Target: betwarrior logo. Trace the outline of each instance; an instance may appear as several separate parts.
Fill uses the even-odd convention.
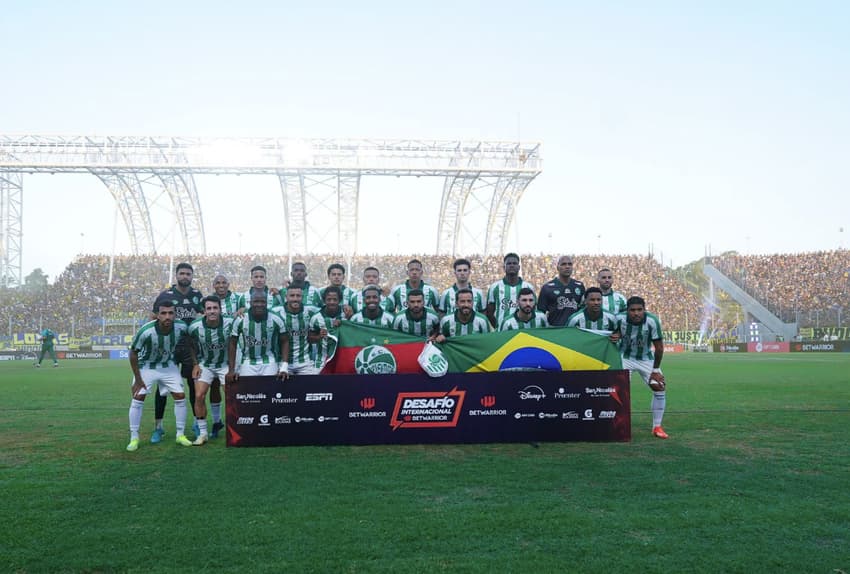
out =
[[[396,373],[397,367],[396,359],[388,349],[379,345],[369,345],[360,350],[355,358],[355,370],[357,374],[391,374]]]
[[[459,390],[455,387],[449,392],[403,392],[398,394],[390,424],[394,431],[400,428],[423,428],[456,427],[465,396],[466,391]]]

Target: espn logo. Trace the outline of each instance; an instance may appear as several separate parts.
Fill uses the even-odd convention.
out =
[[[359,403],[362,408],[366,410],[373,409],[376,405],[376,399],[373,397],[367,397],[362,399]]]
[[[480,403],[483,407],[488,408],[495,406],[496,402],[496,397],[493,395],[486,395],[481,398]]]
[[[333,393],[307,393],[305,397],[305,401],[333,401]]]

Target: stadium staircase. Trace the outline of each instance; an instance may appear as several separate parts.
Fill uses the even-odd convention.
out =
[[[752,316],[774,334],[782,336],[785,341],[792,341],[798,332],[798,323],[786,323],[776,316],[729,278],[712,265],[706,260],[703,269],[704,274],[712,280],[721,289],[727,293],[740,304],[744,311]]]

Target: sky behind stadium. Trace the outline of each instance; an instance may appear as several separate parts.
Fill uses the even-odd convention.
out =
[[[845,248],[850,215],[850,36],[846,31],[850,8],[847,2],[427,2],[47,2],[5,1],[0,26],[0,133],[348,137],[534,140],[543,142],[544,171],[523,195],[507,248],[514,251],[589,254],[653,253],[666,264],[681,265],[711,252],[777,253]],[[33,175],[24,177],[23,275],[40,266],[53,280],[77,253],[108,253],[112,247],[114,207],[107,191],[94,176]],[[284,253],[283,208],[276,178],[198,177],[209,252]],[[361,252],[430,252],[435,248],[441,179],[370,178],[361,184]],[[130,250],[125,230],[118,228],[117,251]],[[160,252],[170,252],[175,242],[162,238]]]

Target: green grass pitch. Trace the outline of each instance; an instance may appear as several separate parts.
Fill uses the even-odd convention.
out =
[[[59,369],[20,362],[0,362],[0,572],[649,572],[842,572],[850,569],[850,354],[668,355],[663,364],[668,383],[667,442],[650,436],[649,391],[635,378],[632,385],[633,439],[630,443],[565,443],[395,447],[346,447],[226,449],[221,438],[202,448],[182,448],[168,440],[157,446],[148,444],[154,403],[146,401],[140,451],[126,453],[130,370],[127,362],[63,361]],[[170,400],[165,423],[173,440],[173,413]]]

